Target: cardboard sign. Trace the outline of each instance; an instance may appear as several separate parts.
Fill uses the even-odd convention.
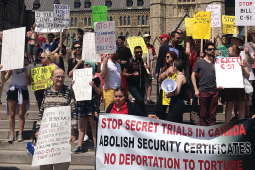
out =
[[[73,73],[73,80],[75,80],[75,82],[73,86],[73,90],[75,95],[76,102],[77,101],[92,100],[92,86],[88,83],[92,81],[93,74],[92,69],[93,68],[85,68],[83,69],[75,69]]]
[[[20,28],[16,28],[16,29],[5,30],[3,31],[2,48],[1,65],[2,63],[3,67],[1,70],[2,71],[8,70],[19,69],[24,67],[24,58],[25,42],[26,28],[24,27]]]
[[[131,38],[127,38],[127,42],[132,53],[133,56],[134,54],[134,48],[137,46],[141,46],[142,48],[143,53],[146,54],[148,53],[148,50],[143,38],[144,37],[129,37]]]
[[[36,68],[31,68],[31,76],[33,80],[33,82],[31,82],[31,91],[42,90],[40,89],[45,89],[53,84],[53,81],[50,79],[52,71],[55,70],[55,65],[51,65],[51,66],[40,67]]]
[[[69,141],[71,134],[71,106],[62,106],[60,107],[51,107],[44,110],[42,121],[40,127],[38,138],[35,149],[33,157],[32,166],[44,165],[61,163],[66,162],[71,162],[71,144],[70,146]]]
[[[98,122],[96,158],[96,168],[99,170],[184,170],[239,170],[254,170],[253,164],[255,157],[254,153],[255,147],[255,133],[254,129],[255,123],[255,119],[244,119],[227,123],[218,124],[213,126],[198,126],[190,125],[157,119],[150,119],[146,117],[118,114],[100,114]]]
[[[240,61],[240,57],[226,57],[220,56],[215,58],[215,65],[216,79],[217,87],[221,86],[224,88],[244,88],[243,83],[243,79],[241,66],[239,65]]]
[[[69,29],[69,25],[70,11],[70,7],[69,5],[55,4],[54,5],[54,28],[63,29]]]
[[[91,32],[87,32],[85,33],[84,33],[83,37],[83,41],[82,56],[82,60],[90,59],[94,61],[95,62],[100,62],[101,64],[101,57],[100,55],[96,53],[95,37],[95,33]]]
[[[221,5],[219,4],[215,5],[208,5],[206,9],[207,12],[211,12],[211,27],[221,27]]]
[[[116,52],[116,44],[115,27],[115,22],[113,21],[109,21],[105,22],[95,22],[94,25],[95,36],[96,50],[97,54],[115,54]]]
[[[223,30],[223,34],[237,34],[237,27],[235,27],[235,16],[222,15]]]
[[[185,18],[185,22],[186,32],[186,36],[192,36],[193,32],[193,18]]]
[[[35,32],[47,33],[50,32],[60,32],[60,29],[58,29],[54,28],[53,19],[54,21],[53,12],[49,11],[45,11],[41,12],[37,11],[35,13],[35,24],[36,22]]]
[[[97,22],[108,21],[108,15],[107,6],[93,6],[92,9],[92,27],[94,30],[94,23]]]
[[[255,13],[254,8],[255,10],[255,4],[254,0],[235,0],[235,25],[238,26],[255,26]]]
[[[233,25],[223,25],[223,34],[237,34],[237,27]]]
[[[193,39],[210,39],[211,37],[211,14],[210,12],[206,12],[202,11],[200,12],[195,12],[193,22]]]

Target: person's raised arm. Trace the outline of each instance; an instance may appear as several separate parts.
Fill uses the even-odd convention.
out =
[[[69,72],[68,77],[71,78],[73,77],[73,70],[77,69],[83,62],[82,60],[76,60],[78,61],[74,68]]]
[[[43,41],[39,40],[37,36],[38,36],[36,32],[33,30],[34,36],[34,40],[35,38],[36,43],[42,47],[42,42]]]
[[[4,83],[9,79],[13,72],[13,70],[8,70],[5,75],[5,71],[2,71],[1,75],[1,79],[2,83]]]
[[[105,80],[107,71],[108,67],[108,63],[107,65],[108,61],[108,59],[106,56],[103,60],[102,69],[100,75],[103,80],[104,78]]]
[[[248,49],[250,48],[246,48],[245,51],[246,55],[247,53],[249,63],[252,64],[254,64],[254,59],[251,55],[249,51],[252,51]]]

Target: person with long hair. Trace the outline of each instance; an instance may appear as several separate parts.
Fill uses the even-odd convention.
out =
[[[183,121],[183,113],[185,108],[185,104],[184,101],[187,91],[187,85],[186,78],[183,72],[184,66],[183,67],[183,63],[180,59],[176,59],[178,60],[175,60],[172,67],[173,69],[173,73],[177,75],[176,78],[177,87],[176,88],[173,92],[169,93],[166,94],[167,97],[171,97],[170,106],[167,118],[168,122],[169,121],[180,123],[184,122]]]
[[[7,105],[6,107],[7,115],[9,115],[9,121],[10,135],[8,141],[10,143],[14,141],[15,137],[14,138],[15,120],[15,114],[18,114],[19,118],[19,134],[17,140],[19,142],[23,141],[23,139],[22,135],[25,123],[25,114],[26,112],[29,108],[29,93],[27,87],[27,85],[31,85],[30,66],[29,68],[27,58],[24,58],[24,68],[20,69],[10,70],[9,69],[5,75],[2,71],[1,78],[2,82],[5,82],[12,76],[11,84],[10,84],[8,89],[6,93],[6,100]]]
[[[239,111],[238,118],[238,119],[242,119],[245,118],[245,101],[248,99],[246,94],[243,88],[227,88],[222,90],[222,99],[225,103],[226,102],[225,121],[226,123],[230,122],[232,114],[233,104],[237,105]],[[228,51],[228,56],[231,57],[239,57],[241,51],[239,47],[234,45],[235,46],[231,46]],[[242,72],[244,77],[249,78],[250,74],[248,69],[248,65],[246,61],[244,61],[240,63],[240,65],[242,68]],[[247,53],[250,51],[247,49],[244,51]]]
[[[174,61],[177,59],[177,54],[173,51],[168,51],[166,55],[166,60],[165,65],[162,69],[161,74],[159,78],[159,83],[161,84],[166,78],[170,78],[175,80],[176,76],[176,74],[172,74],[173,72],[172,66]],[[159,96],[159,101],[158,99],[157,105],[154,111],[154,112],[159,118],[160,119],[165,120],[166,118],[166,110],[167,108],[170,104],[170,99],[166,97],[165,93],[161,88]]]
[[[94,152],[96,149],[96,123],[94,119],[93,120],[93,115],[100,112],[99,107],[98,101],[97,100],[99,95],[101,95],[100,78],[96,76],[95,75],[95,62],[91,60],[83,60],[84,64],[84,68],[92,68],[93,70],[93,78],[91,82],[88,83],[92,86],[92,100],[84,101],[77,101],[77,105],[76,110],[79,117],[79,133],[78,144],[74,150],[73,149],[73,153],[79,153],[83,152],[83,150],[82,146],[85,134],[87,130],[88,123],[88,119],[89,119],[91,128],[92,130],[92,135],[94,143]],[[75,83],[74,79],[71,84]]]

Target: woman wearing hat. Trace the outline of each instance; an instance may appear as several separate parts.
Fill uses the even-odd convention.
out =
[[[92,86],[92,100],[86,101],[77,101],[77,105],[76,109],[77,113],[79,116],[79,133],[78,144],[74,150],[73,149],[73,153],[79,153],[83,152],[82,146],[85,134],[85,129],[86,131],[88,120],[87,122],[87,117],[89,118],[90,124],[92,130],[92,134],[94,143],[94,149],[96,146],[96,123],[94,119],[93,120],[93,115],[100,112],[98,102],[97,100],[99,95],[101,95],[100,78],[96,76],[95,75],[95,63],[94,61],[87,59],[89,60],[84,60],[83,63],[84,68],[92,68],[93,70],[93,78],[91,82],[88,83]],[[75,82],[73,79],[72,84],[76,83]]]

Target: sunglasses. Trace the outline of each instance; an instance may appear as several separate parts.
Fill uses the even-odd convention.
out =
[[[83,47],[74,47],[74,49],[81,49]]]
[[[215,51],[215,48],[209,48],[206,50],[211,51],[213,51],[211,50]]]
[[[84,64],[84,66],[89,67],[87,66],[91,66],[88,64]]]
[[[136,51],[136,54],[142,53],[141,54],[144,52],[140,51]]]
[[[168,59],[172,56],[166,56],[166,59]]]

